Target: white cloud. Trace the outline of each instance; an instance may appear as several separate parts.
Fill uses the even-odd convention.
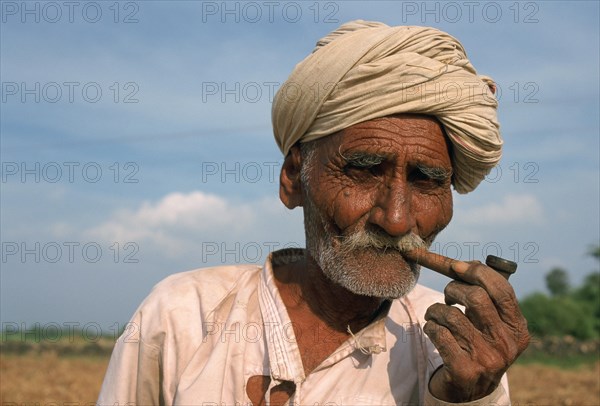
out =
[[[534,195],[527,194],[525,195],[507,195],[501,201],[487,204],[483,206],[469,209],[457,213],[461,223],[466,224],[485,224],[506,225],[541,224],[543,220],[543,208],[541,204]]]
[[[144,246],[151,246],[172,257],[197,251],[199,242],[214,241],[275,241],[288,235],[295,234],[292,230],[296,227],[295,221],[289,221],[290,215],[276,198],[270,198],[254,201],[237,203],[220,196],[197,191],[186,193],[170,193],[155,202],[145,202],[134,210],[123,210],[116,212],[105,222],[84,232],[89,237],[110,241],[143,243]],[[277,229],[272,229],[273,224],[277,224]]]
[[[177,193],[171,193],[156,202],[144,202],[137,210],[123,210],[115,213],[105,222],[89,230],[88,234],[94,237],[112,241],[146,241],[165,248],[165,252],[171,253],[175,255],[182,252],[189,245],[184,237],[191,233],[200,234],[222,229],[227,229],[231,232],[235,233],[248,228],[253,224],[255,219],[251,207],[243,204],[233,207],[231,203],[218,196],[196,191],[187,194]]]

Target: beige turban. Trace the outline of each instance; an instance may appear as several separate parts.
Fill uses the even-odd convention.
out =
[[[490,78],[478,75],[468,59],[461,44],[451,36],[434,28],[409,26],[390,27],[382,23],[357,20],[345,24],[319,41],[313,53],[299,63],[277,93],[272,106],[272,120],[275,138],[285,156],[296,142],[306,142],[324,137],[361,122],[398,113],[407,113],[433,115],[441,122],[453,145],[454,188],[460,193],[467,193],[473,190],[500,160],[502,143],[496,114],[497,102],[491,89],[494,85]]]

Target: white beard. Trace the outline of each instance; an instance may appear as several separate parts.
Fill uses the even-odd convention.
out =
[[[308,252],[323,272],[330,280],[356,294],[390,299],[403,297],[413,289],[417,282],[421,268],[415,264],[408,264],[401,255],[401,250],[428,245],[421,238],[414,234],[410,234],[396,238],[362,229],[350,235],[341,237],[333,235],[326,225],[327,223],[309,199],[305,199],[305,224],[307,247]],[[384,267],[377,267],[383,263]]]

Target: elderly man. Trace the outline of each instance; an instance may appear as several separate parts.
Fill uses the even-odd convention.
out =
[[[443,295],[416,284],[420,268],[406,253],[416,245],[428,245],[452,218],[452,185],[460,194],[473,190],[499,159],[501,146],[491,79],[477,76],[460,43],[446,33],[424,27],[389,27],[380,23],[356,21],[344,25],[318,42],[316,50],[298,65],[277,94],[273,107],[273,132],[285,158],[280,175],[280,198],[287,208],[304,208],[307,250],[289,249],[272,253],[263,267],[243,265],[210,268],[171,276],[154,288],[115,347],[99,400],[99,404],[264,405],[287,404],[334,405],[509,404],[505,372],[527,345],[529,336],[512,288],[496,271],[480,263],[455,262],[454,271],[462,280],[450,282]]]

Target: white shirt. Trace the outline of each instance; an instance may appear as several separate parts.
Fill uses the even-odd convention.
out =
[[[265,395],[268,403],[270,389],[284,381],[294,381],[296,388],[288,403],[292,405],[393,405],[450,404],[435,399],[428,391],[429,376],[443,363],[439,354],[422,329],[426,309],[434,302],[443,302],[443,294],[418,285],[406,297],[392,301],[390,309],[362,330],[354,334],[306,377],[291,322],[273,279],[272,261],[295,261],[303,254],[303,250],[289,249],[272,253],[263,267],[247,265],[213,267],[173,275],[160,282],[140,306],[115,346],[98,401],[100,405],[130,404],[139,405],[251,405],[246,390],[247,379],[256,375],[271,376],[270,386]],[[482,399],[464,405],[509,405],[506,375],[501,384],[493,393]]]

